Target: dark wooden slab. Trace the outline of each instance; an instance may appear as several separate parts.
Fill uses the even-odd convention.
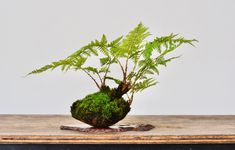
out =
[[[66,115],[0,115],[0,144],[28,144],[32,143],[37,144],[224,144],[231,143],[235,144],[235,115],[225,116],[129,116],[118,124],[151,124],[155,126],[155,128],[149,131],[141,131],[137,132],[135,131],[116,133],[84,133],[66,130],[60,130],[60,125],[71,125],[86,126],[86,125]]]

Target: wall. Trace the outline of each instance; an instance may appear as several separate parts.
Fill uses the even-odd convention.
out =
[[[30,113],[57,114],[68,114],[71,103],[75,100],[84,96],[90,92],[97,91],[91,80],[87,78],[84,74],[71,71],[67,73],[61,73],[60,71],[48,72],[35,76],[23,77],[31,70],[56,60],[64,58],[88,42],[99,37],[104,33],[111,39],[127,33],[141,21],[150,28],[151,33],[157,36],[161,36],[172,32],[178,33],[187,38],[196,38],[200,41],[195,48],[186,45],[179,48],[175,54],[184,54],[181,58],[169,63],[167,68],[161,68],[158,80],[160,83],[155,87],[151,88],[136,96],[132,106],[131,114],[235,114],[235,68],[234,50],[235,44],[234,40],[235,30],[235,1],[231,0],[179,0],[175,1],[167,0],[71,0],[40,0],[36,1],[28,0],[0,0],[0,114]]]

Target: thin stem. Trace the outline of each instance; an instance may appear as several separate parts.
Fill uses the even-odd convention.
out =
[[[135,91],[134,93],[134,87],[136,83],[137,80],[135,79],[134,83],[132,84],[131,93],[131,97],[130,97],[128,102],[130,107],[130,104],[131,106],[133,99],[134,95]]]
[[[103,78],[103,83],[102,81],[103,85],[105,85],[105,81],[110,67],[111,63],[110,62],[105,73],[104,77]]]
[[[128,99],[128,103],[130,103],[131,99],[131,98],[127,92],[126,94]]]
[[[124,79],[123,77],[124,83],[126,83],[127,74],[128,66],[128,61],[129,59],[127,57],[125,64]]]
[[[128,102],[130,106],[132,103],[133,99],[135,91],[134,92],[134,87],[139,78],[140,78],[141,75],[140,72],[141,74],[140,69],[135,77],[134,81],[131,88],[131,96]]]
[[[134,66],[132,70],[132,72],[135,72],[135,70],[137,66],[140,59],[140,57],[141,56],[143,55],[143,50],[142,50],[140,55],[138,58],[137,56],[137,60],[135,62]]]
[[[96,75],[97,74],[102,85],[102,79],[99,73],[97,71]]]
[[[132,105],[134,94],[134,92],[132,92],[130,99],[128,102],[130,107],[131,103]]]
[[[83,70],[95,83],[98,88],[101,89],[99,85],[95,79],[94,77],[91,77],[93,76],[89,73],[87,72],[89,71],[87,71],[83,69]]]
[[[123,75],[123,79],[125,75],[125,73],[124,69],[120,61],[117,59],[117,61],[119,65],[121,68]]]
[[[129,102],[129,106],[131,106],[134,96],[134,91],[131,95],[131,98]]]

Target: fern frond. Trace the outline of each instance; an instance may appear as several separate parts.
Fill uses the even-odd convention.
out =
[[[113,77],[107,76],[104,78],[111,80],[113,80],[116,84],[120,84],[121,82],[122,81]]]
[[[72,61],[68,59],[61,60],[56,62],[52,62],[51,64],[47,65],[44,66],[38,69],[36,69],[29,73],[28,75],[41,73],[50,69],[52,70],[58,67],[61,67],[61,69],[63,72],[66,68],[66,70],[71,67],[77,67],[75,68],[80,67],[85,63],[86,59],[87,58],[81,57],[80,59],[76,59],[76,61]]]
[[[106,65],[110,60],[110,58],[108,57],[102,57],[104,58],[100,58],[100,62],[101,66]]]
[[[151,78],[149,78],[144,80],[140,82],[139,82],[134,85],[133,90],[136,92],[140,92],[147,88],[148,88],[157,84],[158,83],[155,79]]]
[[[143,59],[138,62],[139,69],[138,72],[138,76],[145,76],[146,73],[152,71],[158,74],[159,74],[158,68],[158,65],[162,65],[166,66],[167,62],[169,62],[174,59],[179,58],[180,56],[168,58],[169,59],[165,59],[165,56],[169,53],[173,51],[177,48],[182,44],[188,44],[193,45],[193,42],[198,42],[195,39],[189,40],[182,37],[178,37],[178,34],[173,34],[173,33],[167,36],[157,37],[151,42],[146,43],[142,53],[143,57]],[[152,54],[154,53],[158,53],[158,55],[154,55]],[[156,57],[154,59],[153,55],[154,56]],[[137,77],[138,79],[141,77]]]
[[[154,41],[146,43],[145,48],[143,51],[143,55],[145,59],[150,59],[154,50],[156,49],[158,53],[164,55],[172,51],[178,47],[182,44],[189,44],[194,46],[193,43],[198,41],[194,39],[190,40],[186,39],[182,37],[178,37],[177,38],[178,34],[173,34],[173,33],[168,36],[156,37],[154,40]],[[164,52],[163,50],[164,47]]]
[[[110,72],[108,66],[105,66],[101,67],[98,71],[98,73],[101,73]]]
[[[179,56],[171,57],[167,59],[166,59],[162,56],[157,57],[155,60],[156,64],[155,63],[156,66],[161,65],[162,65],[166,66],[167,62],[169,62],[174,59],[180,58],[181,56],[182,55]]]
[[[101,39],[100,41],[98,40],[91,41],[90,43],[84,46],[72,54],[67,58],[71,59],[75,59],[81,57],[85,57],[83,56],[87,57],[93,55],[97,56],[99,55],[98,53],[100,52],[104,54],[104,55],[109,57],[110,55],[108,49],[110,47],[111,47],[113,46],[109,44],[105,35],[103,34]],[[111,44],[116,44],[117,41],[115,41]]]
[[[148,33],[148,28],[146,27],[141,23],[139,23],[135,28],[126,35],[125,39],[123,39],[121,47],[117,52],[117,56],[122,57],[127,57],[134,53],[140,48],[143,43],[142,43],[144,39],[150,35],[149,31]]]
[[[155,42],[148,42],[150,43],[146,43],[145,48],[143,51],[143,55],[145,59],[150,59],[150,58],[152,55],[153,50],[157,48],[159,45],[159,43]],[[160,49],[159,47],[158,50],[160,50]],[[158,52],[160,53],[161,51]]]
[[[108,42],[105,34],[103,34],[101,39],[100,43],[102,43],[102,45],[106,45],[107,43]]]
[[[98,73],[98,69],[90,66],[88,67],[80,68],[83,70],[87,70],[85,71],[92,72],[93,74],[97,74]]]
[[[46,65],[38,69],[36,69],[27,74],[27,75],[36,74],[46,71],[50,69],[54,68],[54,65],[50,64],[51,65]]]
[[[108,44],[108,47],[114,48],[119,46],[121,41],[123,37],[124,36],[121,36],[116,39],[112,41]]]

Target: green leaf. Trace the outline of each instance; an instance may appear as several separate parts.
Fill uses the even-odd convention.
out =
[[[113,77],[107,76],[106,79],[113,80],[116,84],[120,84],[121,82],[122,81]]]
[[[97,50],[93,49],[95,48],[90,47],[89,49],[92,54],[96,56],[98,56],[98,54]]]
[[[118,56],[123,57],[128,57],[132,54],[139,50],[139,49],[143,43],[144,39],[150,35],[149,31],[148,33],[148,28],[147,28],[141,23],[139,23],[133,30],[129,32],[123,40],[121,47],[118,52]]]
[[[108,44],[109,47],[115,47],[119,46],[121,41],[123,37],[124,36],[121,36],[119,37]]]
[[[108,69],[108,67],[106,66],[104,66],[100,68],[98,72],[99,73],[105,73]],[[109,70],[108,72],[110,72]]]
[[[132,73],[131,71],[127,77],[128,80],[130,80],[136,75],[135,72],[132,71]]]
[[[103,33],[101,41],[102,44],[107,44],[107,39],[105,35]]]
[[[151,70],[147,70],[146,69],[145,74],[150,74],[151,75],[155,74],[155,72]],[[158,71],[158,73],[159,73],[159,72]]]
[[[159,71],[156,66],[150,66],[150,68],[151,70],[159,75]],[[149,69],[149,71],[150,71],[150,70]]]
[[[92,67],[88,66],[90,67],[81,68],[83,69],[93,73],[93,74],[98,73],[98,72],[97,68]]]
[[[158,83],[155,79],[151,78],[147,78],[149,79],[146,79],[142,81],[135,84],[133,88],[135,89],[132,89],[136,92],[140,92],[147,88],[148,88],[157,84]]]
[[[105,47],[100,47],[99,49],[101,53],[103,53],[105,56],[110,57],[108,49]]]
[[[106,65],[109,61],[110,60],[109,57],[103,57],[105,58],[100,58],[100,60],[101,66]]]
[[[78,58],[80,59],[74,59],[74,64],[75,62],[74,66],[77,68],[81,68],[82,65],[86,62],[87,58],[83,57]]]
[[[158,65],[162,65],[166,66],[166,61],[163,56],[160,56],[156,58],[155,63],[156,61],[156,67]]]
[[[27,74],[27,75],[36,74],[40,73],[53,68],[54,66],[50,64],[51,65],[46,65],[38,69],[36,69]]]
[[[169,62],[174,59],[180,58],[182,56],[180,55],[181,56],[172,57],[165,60],[165,64],[167,62]]]
[[[150,59],[152,55],[153,50],[157,48],[157,46],[158,46],[156,42],[148,42],[150,43],[146,43],[145,48],[143,51],[143,55],[145,59]]]

